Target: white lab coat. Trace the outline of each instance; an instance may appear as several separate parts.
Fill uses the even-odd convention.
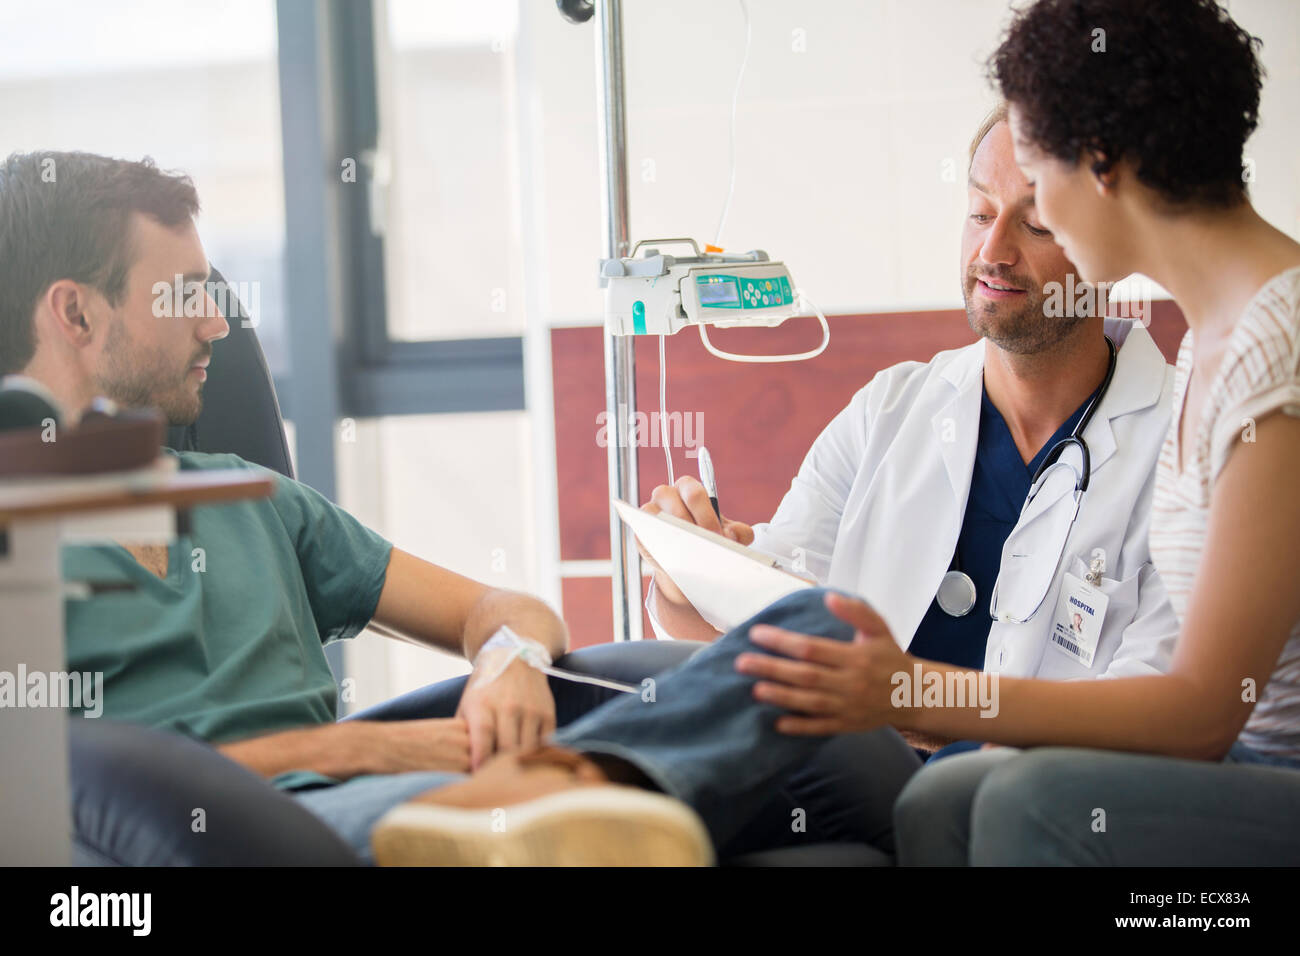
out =
[[[908,362],[883,370],[859,391],[816,440],[771,522],[755,525],[755,547],[815,576],[819,583],[864,597],[883,617],[900,646],[907,649],[949,566],[963,521],[978,439],[985,343],[941,353],[928,363]],[[1169,424],[1173,373],[1145,329],[1127,321],[1106,321],[1106,331],[1119,347],[1114,379],[1083,436],[1091,450],[1092,476],[1049,593],[1035,616],[1024,624],[992,622],[984,669],[1007,675],[1057,679],[1145,675],[1167,670],[1179,624],[1151,560],[1147,540],[1156,461]],[[1083,578],[1096,548],[1104,550],[1106,567],[1099,587],[1110,597],[1092,667],[1086,667],[1047,642],[1064,572]],[[1018,530],[1050,503],[1046,490],[1021,517]],[[981,594],[972,613],[988,614],[990,594]],[[1009,555],[1004,549],[1001,589],[1007,597]],[[1057,561],[1058,545],[1036,560]],[[1064,454],[1078,465],[1076,448]]]

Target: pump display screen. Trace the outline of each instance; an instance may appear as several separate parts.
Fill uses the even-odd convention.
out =
[[[738,307],[740,304],[739,287],[736,279],[722,276],[700,276],[696,278],[698,299],[700,306],[705,307]]]

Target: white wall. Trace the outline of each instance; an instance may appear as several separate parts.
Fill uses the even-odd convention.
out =
[[[527,490],[531,487],[528,414],[522,412],[415,416],[360,422],[340,428],[336,445],[340,502],[362,521],[386,535],[398,548],[491,585],[535,591],[539,577],[533,512]],[[368,633],[346,646],[347,670],[355,681],[353,706],[358,709],[419,686],[469,671],[464,660]]]
[[[1009,7],[1004,0],[750,0],[753,41],[738,112],[736,190],[723,244],[738,249],[761,247],[787,261],[795,277],[825,309],[843,312],[960,305],[957,264],[960,225],[965,203],[964,164],[970,136],[994,101],[981,64],[995,47]],[[739,5],[728,0],[627,0],[625,18],[632,236],[687,235],[712,240],[727,187],[729,103],[745,40]],[[592,31],[572,27],[545,10],[531,9],[523,40],[539,47],[534,87],[545,118],[541,147],[546,167],[547,243],[536,266],[549,274],[548,320],[598,319],[601,301],[591,279],[599,237]],[[1232,12],[1264,38],[1263,60],[1270,73],[1264,92],[1261,128],[1246,152],[1257,161],[1256,204],[1284,230],[1300,232],[1300,62],[1300,6],[1287,0],[1236,0]],[[957,175],[944,179],[945,162],[955,164]]]

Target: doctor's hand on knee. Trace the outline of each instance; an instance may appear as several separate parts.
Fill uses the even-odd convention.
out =
[[[870,730],[896,721],[900,715],[891,702],[895,673],[910,673],[913,659],[899,648],[882,618],[866,603],[831,592],[826,595],[827,607],[835,616],[855,626],[855,635],[851,643],[789,631],[768,625],[756,625],[749,631],[750,640],[771,653],[743,653],[736,658],[736,670],[761,679],[753,687],[754,698],[793,712],[777,720],[777,731],[794,735],[825,735]]]

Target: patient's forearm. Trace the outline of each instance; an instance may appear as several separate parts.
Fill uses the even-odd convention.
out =
[[[337,723],[275,733],[239,741],[217,745],[216,749],[225,756],[264,777],[270,778],[291,770],[311,770],[336,779],[347,779],[365,772],[370,749],[363,739],[366,730],[363,724]]]
[[[521,636],[531,638],[546,646],[553,659],[562,656],[568,649],[568,628],[555,612],[542,600],[524,593],[495,588],[487,591],[475,602],[467,617],[464,629],[464,655],[472,661],[481,647],[501,626],[508,626]]]
[[[484,642],[503,624],[545,645],[555,658],[567,651],[568,630],[552,609],[536,597],[483,584],[393,548],[384,584],[372,622],[389,634],[421,644],[461,653],[471,660]]]

